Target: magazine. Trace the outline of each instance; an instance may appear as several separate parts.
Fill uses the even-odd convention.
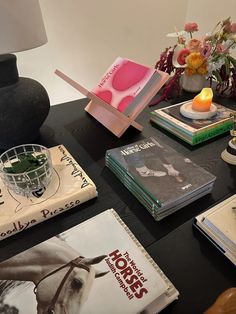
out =
[[[156,93],[168,79],[168,75],[165,73],[138,63],[128,59],[118,57],[107,70],[105,74],[102,77],[100,81],[92,90],[94,94],[118,110],[126,115],[131,115],[142,102],[143,98],[154,89]]]
[[[0,264],[0,278],[7,281],[0,283],[2,306],[7,306],[15,309],[19,314],[54,313],[87,314],[91,313],[106,314],[135,314],[143,312],[148,313],[157,313],[178,297],[178,292],[171,282],[145,250],[114,210],[110,209],[44,242],[5,261]]]
[[[129,145],[109,150],[106,153],[106,166],[115,173],[120,180],[126,185],[133,194],[135,191],[149,203],[153,207],[152,215],[158,220],[198,198],[211,191],[216,177],[204,169],[193,163],[190,159],[185,157],[158,139],[152,137],[145,140],[142,140]]]
[[[196,217],[194,224],[200,231],[218,247],[223,254],[227,257],[236,265],[236,195],[233,195],[220,203],[201,214]]]
[[[103,76],[98,84],[90,91],[77,82],[75,81],[65,74],[58,70],[54,71],[57,75],[69,84],[78,90],[90,100],[90,101],[84,110],[87,112],[114,134],[118,137],[121,137],[128,128],[131,126],[142,132],[143,126],[136,122],[135,120],[140,113],[147,105],[165,83],[168,80],[169,74],[143,65],[133,61],[124,58],[118,57],[111,65]]]
[[[47,187],[31,194],[28,197],[17,194],[7,188],[0,178],[0,241],[16,233],[24,230],[38,223],[42,222],[76,206],[77,206],[97,196],[96,186],[63,145],[59,145],[49,149],[51,156],[53,168],[53,173],[51,182]]]
[[[184,117],[180,112],[180,107],[187,102],[182,102],[184,103],[177,104],[160,109],[158,109],[152,112],[151,121],[162,127],[192,145],[195,145],[228,131],[232,129],[233,123],[231,116],[230,116],[233,111],[221,105],[214,103],[217,108],[217,112],[215,116],[207,119],[192,119]]]
[[[158,204],[158,200],[154,200],[134,181],[129,177],[126,173],[116,166],[108,159],[106,162],[107,167],[114,173],[125,186],[139,201],[151,214],[155,219],[159,221],[172,213],[194,201],[207,194],[211,192],[213,187],[214,181],[206,187],[204,186],[196,191],[188,195],[184,200],[180,200],[176,201],[174,205],[172,204],[168,205],[163,208],[159,202]]]

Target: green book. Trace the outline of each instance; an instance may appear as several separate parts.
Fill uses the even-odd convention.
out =
[[[208,140],[214,137],[229,131],[233,127],[233,123],[232,119],[230,115],[233,111],[221,105],[214,103],[217,108],[217,112],[215,116],[207,119],[192,119],[184,117],[180,112],[180,108],[185,102],[177,104],[156,110],[151,113],[151,121],[161,127],[170,132],[191,145],[195,145]]]
[[[195,164],[189,159],[179,153],[169,146],[159,140],[151,137],[128,145],[106,151],[106,165],[141,203],[148,209],[156,220],[159,220],[211,191],[216,178],[206,170]]]

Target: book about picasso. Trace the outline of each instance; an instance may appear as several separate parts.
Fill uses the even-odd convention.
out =
[[[49,149],[51,154],[53,170],[52,180],[47,188],[33,193],[28,197],[17,194],[7,188],[4,184],[2,180],[0,180],[0,191],[1,195],[0,210],[0,241],[14,234],[22,231],[30,227],[53,217],[63,212],[81,204],[97,196],[96,186],[86,173],[62,144]]]

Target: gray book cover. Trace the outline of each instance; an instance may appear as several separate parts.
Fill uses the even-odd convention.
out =
[[[106,158],[114,163],[129,175],[134,182],[158,204],[162,207],[168,206],[168,205],[182,202],[191,195],[196,196],[197,192],[205,187],[206,189],[215,181],[216,177],[201,167],[195,164],[188,158],[187,158],[166,144],[152,137],[125,146],[113,149],[107,151]]]

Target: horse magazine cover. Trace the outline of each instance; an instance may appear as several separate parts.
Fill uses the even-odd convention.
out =
[[[170,281],[144,249],[118,215],[114,209],[109,209],[80,224],[1,263],[0,268],[0,288],[1,294],[0,303],[0,309],[7,309],[4,313],[25,314],[43,313],[67,314],[135,314],[143,312],[155,314],[177,298],[179,293]]]
[[[51,155],[53,170],[52,179],[49,185],[45,188],[33,193],[26,197],[16,193],[6,187],[0,178],[0,241],[16,233],[24,230],[38,223],[42,222],[93,198],[97,196],[97,192],[95,184],[93,182],[68,151],[62,144],[49,149]]]
[[[106,164],[117,176],[122,181],[122,175],[124,179],[129,180],[130,184],[130,189],[136,190],[151,202],[159,208],[157,214],[163,213],[168,214],[172,212],[178,205],[190,203],[192,199],[210,192],[216,177],[201,167],[192,162],[191,159],[184,156],[165,143],[153,137],[152,137],[124,146],[108,150],[106,153]]]

